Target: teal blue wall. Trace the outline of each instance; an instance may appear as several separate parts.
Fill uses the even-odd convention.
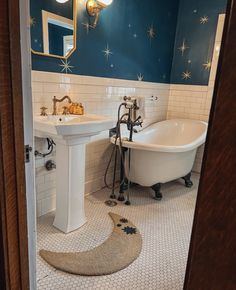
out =
[[[84,7],[80,6],[78,9],[77,49],[68,60],[70,67],[68,73],[93,76],[118,78],[132,80],[137,80],[139,75],[142,76],[144,81],[160,82],[169,83],[171,70],[179,0],[168,0],[164,1],[150,0],[114,0],[110,6],[102,11],[97,28],[88,32],[83,24],[87,23],[89,19]],[[32,55],[32,66],[34,70],[57,72],[63,71],[62,60],[54,58],[34,55]],[[152,25],[156,34],[154,38],[150,39],[148,35],[148,30]],[[112,53],[108,59],[104,54],[107,44]],[[36,24],[39,19],[35,18]],[[34,43],[34,36],[31,42]],[[39,0],[30,0],[32,2]]]
[[[171,83],[180,84],[207,85],[208,83],[210,71],[206,69],[203,65],[205,63],[212,60],[218,17],[218,14],[225,13],[227,2],[227,0],[180,0],[180,4],[179,11],[175,45],[174,50],[174,55],[172,68]],[[182,45],[184,39],[187,47],[183,55],[179,49]],[[208,16],[208,21],[204,24],[200,24],[200,17]],[[190,72],[190,78],[183,79],[183,72]]]
[[[210,71],[205,69],[203,65],[207,60],[212,61],[213,49],[218,15],[225,12],[227,0],[168,0],[164,1],[158,0],[114,0],[111,6],[102,11],[97,28],[88,32],[84,25],[89,19],[84,7],[79,5],[77,19],[77,49],[68,60],[69,68],[68,73],[93,76],[118,78],[120,79],[137,80],[138,75],[143,76],[144,81],[167,83],[201,85],[207,85]],[[57,72],[61,72],[63,68],[62,60],[43,56],[32,55],[32,66],[34,70]],[[154,38],[150,39],[147,32],[152,25],[156,34]],[[179,49],[184,39],[187,47],[183,55]],[[112,53],[108,59],[104,54],[107,44]],[[206,16],[209,20],[204,24],[200,24],[200,18]],[[183,79],[183,72],[190,72],[190,78]],[[49,0],[43,0],[49,4]]]
[[[64,45],[63,47],[64,36],[73,35],[73,30],[71,29],[64,28],[57,25],[51,24],[48,25],[49,41],[49,50],[50,54],[59,55],[64,55]]]

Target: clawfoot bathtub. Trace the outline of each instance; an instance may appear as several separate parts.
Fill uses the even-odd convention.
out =
[[[133,135],[133,142],[128,142],[123,138],[122,147],[124,148],[126,171],[131,182],[144,186],[152,187],[156,194],[156,199],[161,199],[162,195],[160,191],[161,184],[180,178],[184,178],[186,187],[191,187],[192,185],[190,178],[197,150],[197,148],[205,142],[207,130],[207,123],[199,121],[189,120],[168,120],[156,123],[148,127],[142,131]],[[126,148],[130,148],[130,167],[128,164],[128,152]],[[127,132],[124,132],[122,137],[127,136]]]

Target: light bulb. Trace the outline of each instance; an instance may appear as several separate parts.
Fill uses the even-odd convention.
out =
[[[56,0],[56,2],[61,3],[65,3],[69,0]]]
[[[110,6],[108,5],[112,4],[113,0],[97,0],[98,3],[104,6]]]

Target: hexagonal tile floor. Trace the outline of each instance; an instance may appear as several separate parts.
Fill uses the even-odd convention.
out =
[[[37,248],[64,252],[88,250],[100,244],[107,239],[111,232],[113,224],[108,214],[109,210],[129,219],[139,228],[143,239],[143,246],[142,251],[139,257],[135,262],[125,269],[112,275],[95,277],[87,277],[72,275],[56,270],[50,266],[38,256],[37,259],[37,285],[38,290],[75,290],[79,289],[104,290],[129,290],[133,289],[138,290],[181,290],[183,286],[186,265],[198,185],[199,176],[195,173],[193,176],[194,187],[190,189],[183,186],[183,181],[179,180],[165,184],[162,188],[163,197],[163,201],[156,201],[151,198],[152,192],[151,188],[145,188],[136,186],[131,189],[131,200],[132,204],[130,207],[120,203],[115,207],[112,208],[105,205],[104,201],[108,199],[111,190],[104,189],[86,197],[85,202],[86,215],[88,221],[83,227],[76,231],[66,235],[62,233],[52,226],[54,215],[53,212],[38,219],[38,237]]]

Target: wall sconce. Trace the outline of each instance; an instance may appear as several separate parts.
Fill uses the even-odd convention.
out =
[[[95,28],[97,25],[100,13],[102,10],[111,4],[112,4],[113,0],[87,0],[86,8],[89,15],[93,17],[95,17],[94,23],[90,26],[93,28]]]

